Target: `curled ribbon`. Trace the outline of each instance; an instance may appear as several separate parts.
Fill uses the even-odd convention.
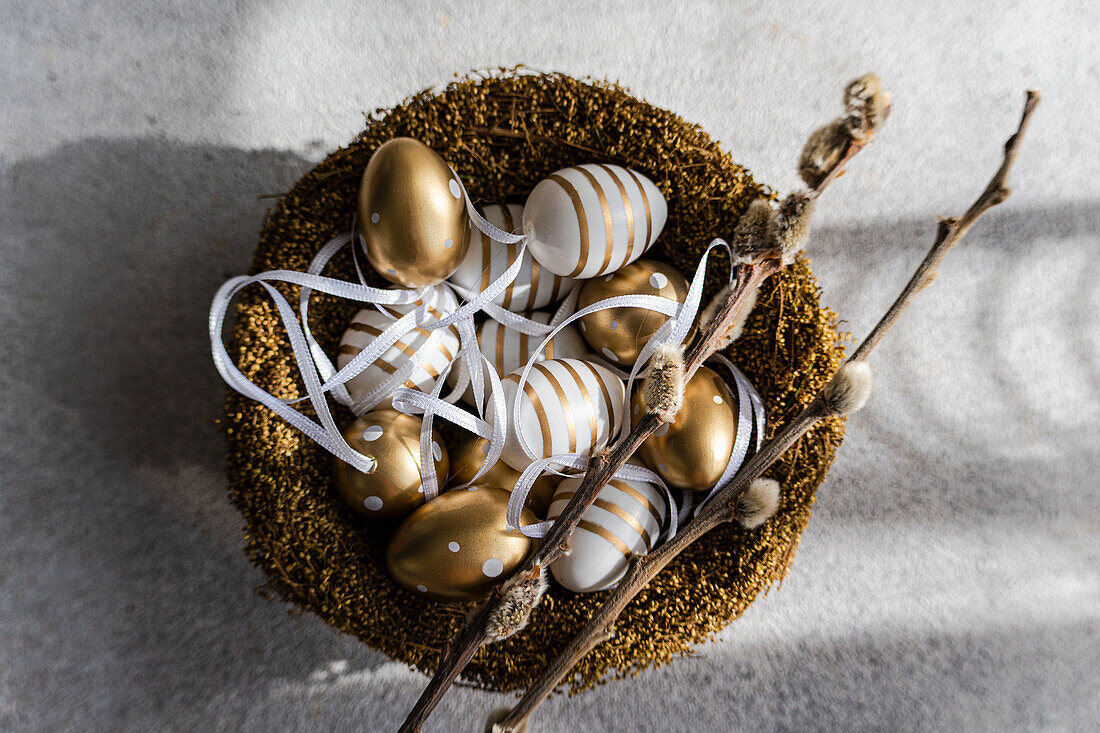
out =
[[[691,328],[699,308],[708,257],[715,247],[729,247],[722,239],[713,239],[700,261],[683,302],[651,295],[614,296],[575,311],[580,287],[574,287],[546,325],[507,310],[493,302],[518,276],[527,244],[526,235],[503,231],[478,214],[463,185],[462,190],[473,226],[495,241],[520,247],[513,263],[481,292],[453,288],[465,301],[453,312],[431,322],[426,316],[431,289],[383,289],[366,285],[353,247],[353,259],[360,283],[326,277],[322,273],[335,254],[350,243],[362,246],[362,238],[351,232],[338,235],[320,249],[304,273],[282,270],[232,278],[220,287],[213,300],[209,320],[212,355],[220,375],[231,388],[271,409],[335,456],[366,473],[376,468],[374,459],[355,450],[342,438],[325,397],[326,393],[359,416],[389,397],[395,410],[423,416],[420,440],[420,457],[425,499],[431,501],[438,493],[432,433],[436,415],[487,440],[485,461],[468,485],[474,483],[500,460],[509,421],[500,377],[477,344],[474,316],[481,311],[506,327],[544,339],[523,368],[517,390],[522,389],[536,360],[550,341],[568,325],[586,315],[610,308],[644,308],[670,317],[645,343],[629,374],[598,357],[594,359],[627,381],[621,423],[611,437],[614,441],[629,425],[629,401],[633,384],[660,344],[681,346]],[[232,362],[221,337],[232,298],[252,284],[259,284],[273,300],[287,333],[307,393],[305,398],[280,399],[257,386]],[[314,338],[308,326],[309,299],[314,291],[375,306],[394,320],[344,367],[337,369]],[[544,472],[584,471],[589,462],[585,454],[565,453],[535,460],[521,473],[508,503],[508,522],[529,537],[544,537],[552,520],[522,527],[520,513],[534,482]],[[717,356],[733,373],[740,404],[735,449],[724,474],[707,499],[731,479],[746,456],[753,425],[758,447],[763,434],[763,406],[751,384],[729,361]],[[404,363],[369,392],[354,400],[345,385],[415,328],[429,331],[427,339]],[[430,393],[402,386],[435,350],[447,327],[459,331],[461,358],[444,369]],[[666,534],[671,537],[692,506],[686,501],[681,509],[661,476],[641,466],[626,463],[613,477],[647,482],[663,487],[669,506]],[[287,299],[271,284],[277,281],[299,286],[298,318]],[[529,457],[535,458],[520,428],[518,400],[511,417],[520,445]],[[476,415],[453,404],[470,386],[473,393]],[[315,422],[291,406],[308,398],[318,416]],[[441,396],[448,372],[457,367],[457,384],[447,396]],[[399,316],[384,306],[413,306]]]
[[[279,270],[232,278],[221,286],[212,300],[208,326],[213,360],[220,375],[231,388],[269,408],[326,450],[361,471],[374,471],[375,460],[355,450],[345,441],[334,420],[326,398],[326,392],[359,416],[393,394],[433,353],[446,328],[454,325],[460,333],[463,359],[469,370],[459,381],[469,379],[480,404],[484,395],[484,370],[473,327],[473,317],[516,278],[523,262],[521,257],[485,289],[439,321],[427,322],[425,306],[429,290],[375,288],[362,283],[362,273],[356,261],[360,284],[323,276],[322,271],[335,254],[350,243],[361,244],[359,236],[345,232],[323,245],[305,272]],[[315,422],[291,406],[304,399],[280,399],[256,385],[237,367],[226,350],[223,339],[224,325],[232,301],[243,289],[258,283],[274,302],[286,332],[310,402],[318,416]],[[375,306],[415,306],[395,320],[343,368],[337,370],[311,334],[308,321],[309,298],[314,291]],[[429,336],[411,357],[375,388],[353,401],[344,384],[379,358],[402,337],[418,327],[430,331]],[[480,216],[457,175],[471,221],[477,229],[498,242],[520,245],[520,256],[527,245],[524,236],[505,232]],[[427,474],[425,493],[430,499],[437,492],[433,461],[424,460],[431,455],[431,416],[440,410],[434,402],[424,408],[425,421],[421,436],[422,471]],[[299,286],[300,322],[288,301],[271,283],[282,282]],[[500,456],[504,437],[492,429],[490,455]],[[447,399],[454,401],[466,389],[464,381]],[[429,397],[447,405],[439,396],[440,386]],[[500,390],[499,379],[489,381],[494,392]]]

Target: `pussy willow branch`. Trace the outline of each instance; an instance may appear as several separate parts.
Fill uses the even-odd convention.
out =
[[[642,416],[627,436],[617,444],[598,453],[590,460],[580,486],[534,551],[512,577],[534,578],[568,550],[567,541],[585,512],[617,470],[632,456],[640,445],[665,422],[651,409]],[[501,601],[501,590],[508,583],[501,583],[469,618],[464,628],[448,643],[435,673],[401,727],[402,732],[418,731],[450,687],[487,639],[486,630],[488,620]],[[778,257],[769,256],[738,266],[737,285],[718,310],[710,325],[685,353],[685,382],[717,350],[751,294],[769,277],[783,268]],[[815,197],[820,195],[841,170],[866,145],[866,141],[849,142],[837,162],[810,193]]]
[[[567,541],[587,508],[592,504],[601,489],[638,448],[664,421],[652,410],[642,416],[627,437],[613,447],[600,452],[590,460],[580,486],[534,551],[515,574],[535,577],[568,550]],[[419,731],[446,691],[485,642],[487,621],[500,601],[503,584],[498,586],[471,617],[457,637],[451,640],[435,674],[401,727],[401,731]],[[723,315],[716,318],[714,324],[685,356],[687,374],[693,373],[704,360],[714,353],[714,345],[732,322],[745,298],[768,276],[779,269],[776,265],[745,266],[741,268],[742,277],[723,309]]]
[[[831,415],[822,390],[808,406],[746,463],[730,484],[716,494],[695,519],[685,525],[677,535],[647,556],[635,558],[627,574],[604,603],[552,662],[511,711],[497,723],[497,730],[514,731],[556,687],[564,676],[594,647],[614,635],[614,622],[625,607],[670,561],[699,538],[721,524],[734,520],[737,501],[752,482],[759,477],[799,439],[819,421]],[[1005,143],[1003,162],[983,192],[960,218],[941,219],[934,243],[899,296],[847,362],[864,361],[916,297],[934,278],[939,263],[985,212],[1004,201],[1009,193],[1006,182],[1033,112],[1040,99],[1038,92],[1029,90],[1017,132]]]

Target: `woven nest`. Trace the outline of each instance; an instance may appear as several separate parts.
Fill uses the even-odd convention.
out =
[[[434,148],[458,171],[475,201],[521,201],[539,180],[559,168],[592,161],[618,163],[647,173],[669,200],[668,224],[648,256],[671,263],[690,277],[706,244],[716,235],[728,235],[751,200],[774,193],[757,182],[698,127],[634,97],[615,84],[513,72],[457,80],[441,91],[422,92],[393,109],[376,111],[357,140],[327,157],[279,201],[263,230],[252,264],[253,272],[274,269],[304,270],[321,245],[351,226],[361,173],[374,149],[395,136],[412,136]],[[395,658],[426,672],[434,671],[443,642],[457,630],[470,607],[427,600],[396,585],[385,572],[384,551],[393,528],[363,520],[341,503],[332,484],[330,456],[262,406],[231,393],[227,399],[228,473],[232,498],[247,521],[247,551],[278,595]],[[819,486],[843,438],[843,422],[828,419],[809,432],[768,473],[783,485],[782,505],[774,518],[750,533],[730,523],[710,533],[673,561],[626,609],[616,624],[616,637],[592,650],[567,681],[574,692],[669,661],[722,630],[787,571]],[[801,259],[764,284],[744,334],[727,353],[753,381],[767,405],[769,434],[791,419],[839,365],[842,352],[834,313],[819,306],[819,289],[806,261]],[[575,594],[554,586],[524,631],[504,642],[481,649],[463,674],[468,683],[506,692],[527,686],[604,599],[605,593]],[[281,398],[305,395],[285,332],[270,301],[257,289],[242,298],[232,346],[239,367],[255,383]],[[318,294],[310,308],[311,329],[331,354],[357,305]],[[728,259],[712,257],[705,299],[713,295],[729,273]],[[354,280],[354,267],[346,251],[325,273]],[[294,300],[298,292],[288,285],[283,292]],[[443,435],[452,447],[460,435]]]

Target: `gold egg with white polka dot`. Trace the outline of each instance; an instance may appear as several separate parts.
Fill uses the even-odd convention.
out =
[[[464,441],[455,452],[451,462],[452,468],[451,478],[449,483],[453,486],[470,482],[485,461],[488,441],[475,435]],[[546,473],[536,479],[528,495],[526,504],[540,519],[545,518],[560,477],[551,473]],[[489,470],[478,479],[478,484],[499,488],[511,492],[522,472],[511,467],[502,460],[498,460]]]
[[[622,366],[632,366],[649,339],[669,318],[658,312],[640,308],[610,308],[586,315],[579,319],[578,329],[593,351]],[[584,281],[579,294],[578,310],[610,297],[638,294],[668,298],[683,303],[690,285],[679,271],[665,263],[642,259],[630,264],[611,274]]]
[[[686,386],[683,405],[673,423],[664,423],[638,449],[637,454],[649,468],[659,474],[668,484],[677,488],[702,492],[713,487],[727,467],[737,435],[737,399],[719,375],[707,367],[700,367]],[[632,396],[631,412],[632,424],[636,424],[647,409],[640,388]]]
[[[356,512],[366,517],[381,519],[397,519],[405,516],[424,503],[420,462],[420,435],[423,419],[391,409],[380,409],[363,414],[343,431],[344,439],[357,451],[374,459],[376,463],[373,471],[363,472],[339,459],[334,459],[334,483],[341,498]],[[439,434],[432,430],[432,448],[437,480],[442,484],[449,472],[449,458]]]
[[[373,153],[363,174],[358,199],[357,228],[364,241],[368,261],[379,274],[394,283],[409,288],[418,288],[439,283],[455,272],[467,252],[469,239],[467,205],[457,176],[438,153],[421,142],[410,138],[396,138],[383,144]]]
[[[386,564],[391,577],[399,584],[418,594],[435,599],[453,601],[471,601],[485,597],[523,562],[535,541],[508,525],[506,517],[509,493],[499,488],[477,486],[443,493],[408,516],[394,534],[387,549]],[[533,512],[525,508],[520,515],[524,525],[536,522]]]

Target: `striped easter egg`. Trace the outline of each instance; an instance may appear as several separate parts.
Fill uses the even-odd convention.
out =
[[[556,274],[579,279],[589,278],[614,271],[640,257],[656,240],[667,220],[667,202],[654,183],[644,175],[621,166],[605,164],[587,164],[560,170],[538,183],[529,196],[523,210],[524,231],[531,236],[529,248],[536,261]]]
[[[575,281],[545,269],[532,255],[529,248],[522,256],[522,265],[516,278],[493,302],[516,313],[541,308],[561,300],[569,293]],[[474,227],[471,221],[468,249],[464,258],[449,280],[472,295],[485,289],[514,264],[520,245],[507,245],[493,240]],[[523,208],[517,204],[502,205],[493,203],[481,207],[483,216],[493,224],[510,233],[516,231],[521,220]]]
[[[501,459],[515,469],[522,470],[534,460],[565,452],[591,454],[604,448],[624,418],[625,387],[623,381],[606,368],[583,360],[571,358],[557,358],[535,363],[520,395],[516,396],[520,377],[519,371],[511,372],[502,383],[509,425]],[[522,448],[517,435],[519,428],[534,456],[528,456]],[[520,405],[519,423],[512,423],[513,410],[518,398]],[[492,420],[494,404],[491,399],[486,418]]]
[[[423,304],[423,299],[414,304],[401,306],[388,306],[385,314],[373,305],[358,311],[342,337],[337,357],[337,367],[342,368],[364,348],[404,313]],[[346,383],[350,395],[356,400],[373,389],[402,365],[424,344],[431,332],[424,328],[418,327],[403,336],[374,362]],[[404,383],[405,386],[427,392],[431,390],[436,380],[448,364],[456,358],[460,351],[460,337],[453,326],[445,330],[435,349]],[[432,287],[426,295],[428,310],[423,325],[439,320],[457,309],[457,299],[448,286],[442,284]]]
[[[477,330],[478,343],[482,352],[494,365],[498,374],[501,378],[526,364],[544,337],[532,336],[510,328],[490,319],[481,324]],[[582,358],[589,352],[585,341],[571,324],[565,327],[551,339],[550,343],[544,348],[539,360],[559,358]],[[552,314],[544,312],[537,312],[526,315],[532,320],[545,324],[550,322]]]
[[[665,492],[659,487],[647,482],[612,478],[601,490],[593,503],[584,513],[577,527],[568,540],[570,552],[551,564],[551,572],[562,586],[576,592],[592,592],[606,589],[618,582],[625,574],[632,556],[645,555],[654,548],[669,509]],[[557,519],[581,484],[581,478],[567,478],[560,482],[550,507],[548,518]]]
[[[493,364],[498,376],[503,379],[506,375],[524,366],[544,337],[529,335],[504,326],[496,321],[489,319],[481,324],[476,331],[478,345],[483,355]],[[589,353],[585,341],[573,326],[567,326],[555,336],[541,353],[539,361],[554,358],[584,358]],[[447,379],[450,385],[457,385],[458,375],[467,369],[465,362],[460,361]],[[550,322],[552,314],[543,312],[525,314],[532,320],[545,324]],[[463,397],[467,403],[472,404],[473,389],[469,387]]]

